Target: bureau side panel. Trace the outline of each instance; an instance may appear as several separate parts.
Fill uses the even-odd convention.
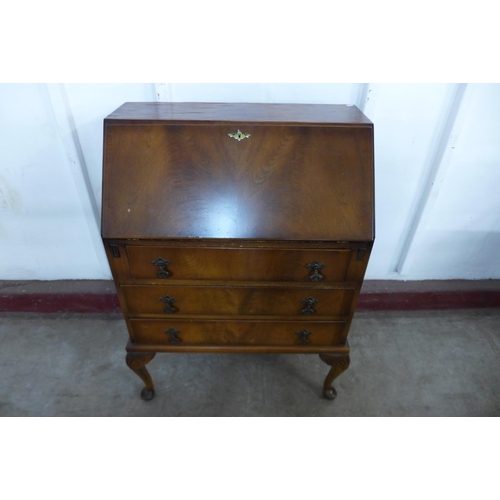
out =
[[[356,284],[356,289],[352,296],[349,313],[349,317],[345,327],[342,341],[345,343],[347,339],[356,308],[357,303],[369,261],[373,245],[373,242],[367,242],[352,253],[350,259],[346,275],[346,279],[347,279]]]
[[[116,288],[117,293],[121,309],[124,316],[131,341],[135,342],[134,332],[129,320],[129,315],[126,298],[125,298],[122,287],[120,286],[123,280],[127,280],[130,276],[130,269],[126,251],[126,247],[123,243],[104,239],[103,241],[104,247],[113,277],[114,284]]]

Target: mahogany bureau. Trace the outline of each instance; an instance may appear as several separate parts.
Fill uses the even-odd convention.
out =
[[[154,397],[154,385],[145,365],[159,352],[200,353],[315,353],[331,367],[322,390],[327,399],[337,396],[331,382],[349,367],[348,333],[374,240],[374,186],[373,125],[355,106],[288,104],[127,103],[104,119],[102,237],[129,333],[126,364],[146,383],[140,395],[145,401]]]

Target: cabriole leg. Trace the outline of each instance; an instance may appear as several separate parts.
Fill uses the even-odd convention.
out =
[[[332,386],[333,381],[341,374],[348,369],[350,362],[350,358],[349,354],[322,354],[319,355],[320,359],[332,367],[325,379],[323,389],[323,394],[326,399],[332,400],[336,398],[337,394],[336,390]]]
[[[141,398],[146,401],[151,400],[155,394],[154,388],[151,376],[145,366],[148,363],[154,358],[156,353],[152,352],[128,352],[126,356],[126,362],[128,367],[132,370],[144,381],[145,385],[141,392]]]

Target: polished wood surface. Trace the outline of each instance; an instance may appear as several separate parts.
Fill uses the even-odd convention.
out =
[[[158,344],[150,345],[146,343],[139,343],[129,342],[126,348],[128,352],[143,352],[184,353],[208,353],[219,354],[223,353],[264,354],[272,353],[279,354],[306,354],[326,353],[328,354],[337,353],[349,353],[350,349],[343,344],[319,346],[315,346],[308,349],[303,346],[261,345],[238,345],[232,344],[200,345],[170,344],[160,345]]]
[[[235,129],[231,126],[107,125],[105,131],[102,234],[108,238],[192,238],[308,240],[353,240],[364,241],[373,239],[373,153],[371,128],[326,127],[257,127],[242,123],[239,127],[252,136],[239,142],[227,135]]]
[[[349,366],[348,334],[374,240],[373,124],[353,106],[152,103],[127,103],[105,119],[102,220],[103,240],[130,338],[127,348],[127,364],[146,384],[140,396],[147,401],[154,396],[153,382],[145,366],[157,352],[318,353],[331,368],[325,380],[323,396],[332,400],[336,393],[331,384]]]
[[[323,387],[324,398],[332,400],[337,397],[337,391],[332,385],[333,381],[346,370],[347,370],[350,364],[350,357],[348,353],[336,354],[329,354],[323,353],[319,355],[321,360],[331,366],[331,368],[325,379]]]
[[[346,249],[338,250],[306,250],[256,249],[252,248],[238,249],[210,248],[201,247],[185,248],[145,246],[127,246],[132,277],[140,279],[156,279],[160,267],[151,264],[159,257],[171,263],[165,266],[170,276],[163,279],[216,280],[293,281],[310,282],[314,272],[307,265],[318,261],[326,266],[317,272],[322,276],[321,283],[344,281],[351,251]]]
[[[106,118],[105,123],[144,122],[151,124],[173,122],[185,125],[189,124],[204,123],[213,124],[222,122],[227,123],[237,123],[241,122],[266,125],[273,124],[339,125],[360,127],[365,126],[371,126],[372,122],[354,106],[340,105],[308,104],[274,104],[252,103],[146,103],[129,102],[124,104]]]
[[[135,334],[136,342],[154,345],[184,345],[188,346],[223,345],[240,345],[280,346],[284,348],[291,346],[301,347],[304,352],[313,351],[316,346],[330,346],[339,345],[346,322],[300,321],[261,321],[193,320],[169,319],[167,320],[153,320],[131,319]],[[301,345],[301,337],[298,333],[305,330],[311,333],[307,337],[307,343]],[[171,342],[172,335],[167,332],[171,329],[179,332],[173,337],[179,339],[178,343]]]
[[[151,400],[155,394],[153,381],[145,365],[151,361],[155,356],[157,352],[143,352],[139,353],[135,352],[129,352],[126,356],[126,365],[133,371],[144,381],[145,385],[141,392],[141,398],[146,401]]]
[[[133,317],[143,316],[148,317],[182,316],[187,315],[226,316],[282,316],[286,318],[293,316],[305,316],[309,319],[326,316],[348,316],[355,289],[341,289],[309,288],[293,289],[275,286],[261,287],[240,286],[236,287],[218,286],[157,286],[153,287],[145,285],[135,286],[122,286],[129,315]],[[174,300],[165,299],[167,297]]]

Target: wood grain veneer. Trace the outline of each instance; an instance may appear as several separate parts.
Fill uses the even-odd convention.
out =
[[[126,103],[104,120],[102,236],[130,337],[127,347],[127,364],[145,383],[141,397],[146,400],[154,397],[154,385],[145,365],[159,352],[247,352],[318,353],[331,368],[323,387],[325,398],[334,399],[333,380],[350,365],[347,337],[374,239],[373,124],[354,106],[278,104],[152,103]]]

